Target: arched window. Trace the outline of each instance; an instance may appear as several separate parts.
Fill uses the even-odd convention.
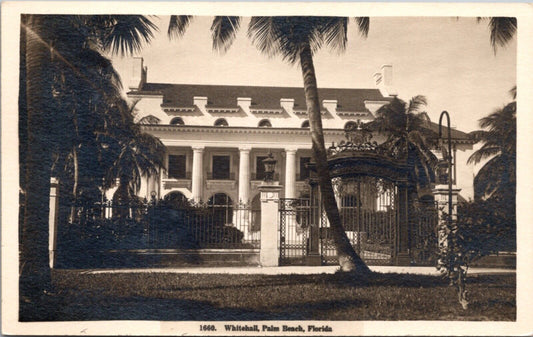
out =
[[[164,198],[165,203],[171,208],[180,209],[182,209],[188,206],[189,206],[189,202],[187,198],[186,198],[184,194],[178,191],[174,191],[166,195]]]
[[[148,115],[140,119],[138,123],[141,124],[146,125],[155,124],[159,124],[160,120],[160,119],[152,115]]]
[[[222,118],[215,120],[214,126],[221,127],[226,127],[228,126],[228,122],[223,118]]]
[[[305,120],[301,125],[301,128],[310,128],[310,125],[309,120]]]
[[[177,117],[173,118],[170,122],[171,125],[178,125],[180,126],[185,125],[185,124],[182,118],[180,117]]]
[[[261,120],[258,124],[258,127],[272,127],[272,126],[271,122],[267,119],[265,119]]]
[[[212,215],[214,224],[221,226],[231,224],[233,220],[233,203],[231,199],[227,194],[223,193],[216,193],[208,199],[208,206],[211,210]]]

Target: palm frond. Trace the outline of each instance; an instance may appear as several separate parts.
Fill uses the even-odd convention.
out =
[[[421,107],[423,107],[427,106],[427,100],[425,96],[421,95],[418,95],[411,98],[407,107],[406,112],[409,113],[414,113],[419,112]]]
[[[517,26],[517,22],[516,18],[512,17],[492,17],[489,22],[490,36],[490,41],[495,53],[498,46],[503,47],[507,45],[513,38],[516,32]]]
[[[105,50],[109,50],[114,54],[124,55],[128,54],[132,54],[141,50],[143,43],[149,43],[153,37],[153,32],[158,30],[157,26],[146,16],[138,15],[114,15],[112,21],[113,23],[107,27],[106,32],[102,39],[102,45]]]
[[[501,158],[495,157],[490,160],[479,170],[474,179],[474,190],[475,198],[477,199],[492,195],[497,190],[503,188],[508,188],[508,186],[502,186],[502,174],[503,174]]]
[[[467,163],[468,164],[472,164],[472,163],[476,164],[480,162],[485,159],[495,156],[501,153],[501,148],[497,146],[488,146],[488,144],[486,144],[476,151],[468,158]]]
[[[213,21],[211,28],[213,44],[213,49],[222,52],[226,52],[232,44],[236,36],[236,34],[240,26],[241,18],[236,16],[216,16]]]
[[[179,38],[183,36],[183,35],[186,31],[188,26],[192,20],[194,16],[186,15],[173,15],[170,17],[169,24],[167,34],[171,39],[174,38]]]
[[[368,36],[370,20],[369,17],[355,17],[354,19],[356,22],[358,26],[360,34],[364,37],[366,37]]]
[[[250,39],[255,46],[263,53],[270,57],[274,56],[280,52],[279,47],[279,30],[274,22],[274,18],[270,17],[252,17],[250,21],[247,34]]]
[[[347,41],[348,17],[328,17],[323,20],[324,21],[322,27],[317,27],[318,33],[324,36],[324,39],[327,45],[331,47],[332,49],[336,49],[340,51],[345,51]]]
[[[517,87],[516,85],[512,88],[511,88],[509,92],[511,96],[514,99],[512,100],[516,100],[517,94]]]

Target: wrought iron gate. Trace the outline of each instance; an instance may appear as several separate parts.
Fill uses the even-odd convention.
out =
[[[293,264],[305,264],[305,258],[309,252],[309,233],[311,209],[311,199],[297,199],[281,198],[279,205],[280,237],[280,265]]]
[[[379,265],[386,265],[391,264],[395,253],[396,228],[398,221],[398,207],[397,188],[394,183],[384,179],[367,176],[360,176],[351,178],[334,178],[333,183],[339,208],[342,224],[351,243],[355,250],[368,264]],[[280,264],[305,264],[310,254],[319,254],[321,264],[337,264],[337,255],[332,236],[332,231],[320,201],[311,199],[280,199]]]
[[[378,265],[391,265],[395,252],[395,244],[398,219],[398,207],[397,188],[394,183],[385,179],[368,176],[359,176],[347,178],[334,178],[333,182],[342,223],[348,237],[355,250],[367,264]],[[331,236],[329,225],[326,220],[321,230],[321,251],[325,263],[337,263],[337,256]]]

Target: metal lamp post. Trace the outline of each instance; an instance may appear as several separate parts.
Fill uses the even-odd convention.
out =
[[[451,134],[450,117],[448,111],[443,111],[440,116],[439,121],[439,139],[442,140],[442,120],[445,115],[447,119],[447,124],[448,158],[448,173],[447,177],[448,183],[448,224],[451,229],[452,213],[453,209],[452,200],[452,179],[451,175],[452,171],[451,138]]]
[[[262,161],[262,162],[265,167],[265,172],[264,181],[267,182],[272,182],[274,177],[275,169],[275,168],[277,161],[273,156],[271,152],[269,151],[268,157]]]

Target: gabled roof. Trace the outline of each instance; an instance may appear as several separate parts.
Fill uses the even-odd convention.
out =
[[[251,108],[256,109],[280,109],[280,98],[294,98],[294,110],[305,110],[306,106],[303,88],[293,87],[242,86],[210,85],[174,84],[152,83],[146,83],[137,91],[132,91],[127,94],[152,95],[163,95],[163,107],[188,107],[193,105],[193,96],[203,96],[208,98],[207,107],[229,108],[237,107],[237,97],[248,97],[252,99]],[[318,88],[320,100],[337,100],[338,110],[360,112],[367,111],[364,101],[390,101],[391,98],[382,96],[378,89],[348,89]]]

